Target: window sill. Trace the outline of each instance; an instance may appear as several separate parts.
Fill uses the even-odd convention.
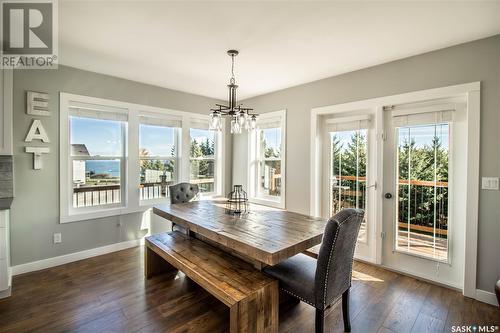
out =
[[[153,206],[150,205],[146,206],[141,206],[136,209],[124,208],[125,207],[104,209],[97,211],[76,213],[66,216],[60,216],[60,224],[68,223],[84,221],[97,219],[114,216],[123,215],[134,213],[143,212]]]
[[[274,200],[258,197],[254,197],[249,199],[249,202],[252,203],[258,204],[275,208],[284,209],[285,209],[285,205],[284,200]]]

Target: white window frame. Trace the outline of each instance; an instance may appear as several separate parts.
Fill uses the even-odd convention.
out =
[[[190,133],[191,129],[206,130],[210,131],[208,124],[205,120],[195,117],[191,117],[189,127],[187,131],[188,141],[188,149],[186,150],[188,158],[188,178],[187,182],[191,182],[191,176],[190,171],[191,161],[195,160],[202,161],[214,161],[214,192],[200,192],[200,196],[204,198],[208,198],[216,196],[224,195],[222,183],[219,181],[223,178],[223,174],[219,172],[220,166],[223,164],[220,143],[222,142],[222,132],[216,131],[215,134],[215,150],[213,158],[202,157],[192,158],[190,154],[191,135]],[[223,119],[223,129],[225,126],[225,119]]]
[[[249,164],[248,181],[249,201],[255,203],[283,209],[286,209],[286,110],[281,110],[260,114],[259,116],[256,130],[249,133]],[[281,160],[281,194],[279,197],[267,196],[260,196],[258,191],[259,185],[259,178],[258,174],[259,170],[258,165],[260,161],[259,156],[259,124],[264,124],[270,121],[276,121],[277,117],[279,119],[281,131],[281,158],[272,160]]]
[[[320,117],[332,113],[369,108],[376,108],[376,129],[377,141],[376,146],[377,156],[382,156],[384,137],[385,139],[383,110],[385,106],[447,98],[455,96],[465,96],[467,100],[467,144],[464,148],[468,157],[466,169],[467,176],[466,181],[466,204],[464,208],[466,221],[465,228],[465,250],[463,294],[468,297],[476,298],[476,280],[477,254],[479,179],[480,106],[481,82],[476,82],[417,91],[395,95],[315,108],[311,109],[310,127],[310,214],[314,216],[320,216],[321,208],[321,167],[322,162],[320,128]],[[378,198],[376,207],[377,213],[376,233],[382,237],[382,197],[383,190],[380,186],[376,189]],[[378,158],[377,163],[377,179],[383,181],[383,158]],[[378,243],[375,264],[381,264],[382,258],[382,242]]]
[[[372,180],[376,171],[375,167],[373,149],[373,141],[375,141],[373,135],[373,110],[367,109],[365,110],[357,110],[348,113],[360,113],[356,115],[345,116],[345,112],[332,114],[334,117],[322,119],[322,130],[324,137],[323,157],[325,157],[322,173],[323,179],[330,181],[324,182],[323,193],[330,193],[331,189],[331,170],[332,172],[330,145],[330,133],[337,133],[346,130],[342,128],[336,129],[337,126],[341,127],[348,124],[359,123],[359,127],[354,126],[346,128],[354,128],[349,130],[366,130],[366,156],[367,160],[366,179],[365,183],[366,185],[366,205],[365,210],[368,212],[365,217],[366,221],[365,239],[358,239],[357,242],[367,245],[372,241],[373,234],[372,227],[370,222],[375,220],[374,211],[375,201],[370,189],[377,187]],[[326,219],[332,216],[332,204],[330,195],[323,195],[321,206],[321,216]],[[364,256],[365,261],[372,261]]]
[[[453,157],[454,153],[454,129],[453,114],[459,106],[451,105],[439,105],[434,106],[400,111],[392,111],[392,116],[394,136],[394,140],[393,147],[396,151],[398,146],[398,129],[413,126],[423,126],[425,125],[432,126],[440,124],[448,124],[448,152],[449,156],[448,165],[448,221],[449,221],[447,239],[447,258],[441,259],[411,251],[406,251],[397,247],[398,235],[398,225],[394,223],[394,236],[392,241],[393,251],[406,255],[416,257],[427,260],[441,263],[451,265],[452,261],[453,239],[454,235],[453,231],[454,225],[454,211],[453,207],[454,199],[454,188],[453,179],[455,178],[454,171],[454,161]],[[436,120],[425,120],[403,124],[394,124],[395,117],[406,117],[420,114],[428,114]],[[397,196],[399,192],[399,166],[397,153],[395,152],[394,157],[394,188],[392,191]],[[394,205],[393,217],[397,217],[399,213],[397,205]],[[442,118],[444,113],[451,112],[450,118]]]
[[[147,125],[171,128],[174,130],[174,134],[175,156],[163,156],[159,155],[144,157],[139,156],[139,165],[142,160],[151,160],[174,161],[175,169],[174,168],[173,182],[178,184],[181,165],[180,162],[180,153],[181,149],[180,144],[182,139],[181,135],[182,129],[182,117],[171,117],[173,116],[154,113],[141,112],[138,127],[139,125],[139,138],[140,136],[140,125]],[[140,199],[140,205],[142,206],[146,206],[164,202],[165,198]],[[158,124],[149,124],[141,120],[142,118],[146,118],[158,120]],[[178,122],[179,126],[169,125],[169,122]],[[168,187],[166,193],[166,198],[169,197]],[[140,198],[140,192],[138,197]]]
[[[168,198],[161,198],[141,201],[139,188],[140,184],[139,127],[141,116],[148,115],[155,117],[170,117],[181,120],[181,126],[178,136],[180,141],[177,147],[178,167],[177,182],[189,182],[189,130],[191,122],[208,122],[210,116],[188,112],[148,106],[106,99],[97,98],[61,92],[59,101],[60,113],[60,223],[74,222],[144,211],[150,208],[155,204],[167,202]],[[125,136],[125,162],[122,167],[123,189],[121,204],[117,207],[109,207],[109,205],[87,207],[75,211],[72,207],[72,182],[69,128],[69,106],[74,104],[80,103],[97,105],[104,109],[114,110],[119,109],[127,110],[128,116],[128,124]],[[225,149],[225,125],[222,131],[216,133],[216,192],[203,197],[217,197],[223,195],[224,183],[224,164],[222,160]]]

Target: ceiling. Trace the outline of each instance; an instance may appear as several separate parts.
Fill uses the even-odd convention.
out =
[[[249,1],[220,2],[124,1],[59,1],[59,13],[60,63],[74,67],[215,98],[226,99],[226,86],[230,73],[230,60],[225,51],[233,47],[241,52],[236,59],[236,73],[240,99],[262,94],[308,82],[493,35],[500,33],[500,0],[494,1],[383,1],[321,1],[275,1],[271,2]]]

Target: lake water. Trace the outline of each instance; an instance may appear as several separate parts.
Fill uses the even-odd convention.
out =
[[[87,160],[85,164],[86,172],[92,172],[95,174],[108,174],[112,177],[120,177],[120,160]]]

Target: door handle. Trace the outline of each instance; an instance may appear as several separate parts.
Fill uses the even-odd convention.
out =
[[[392,194],[388,192],[389,193],[385,193],[384,197],[387,199],[391,199],[392,198]]]

